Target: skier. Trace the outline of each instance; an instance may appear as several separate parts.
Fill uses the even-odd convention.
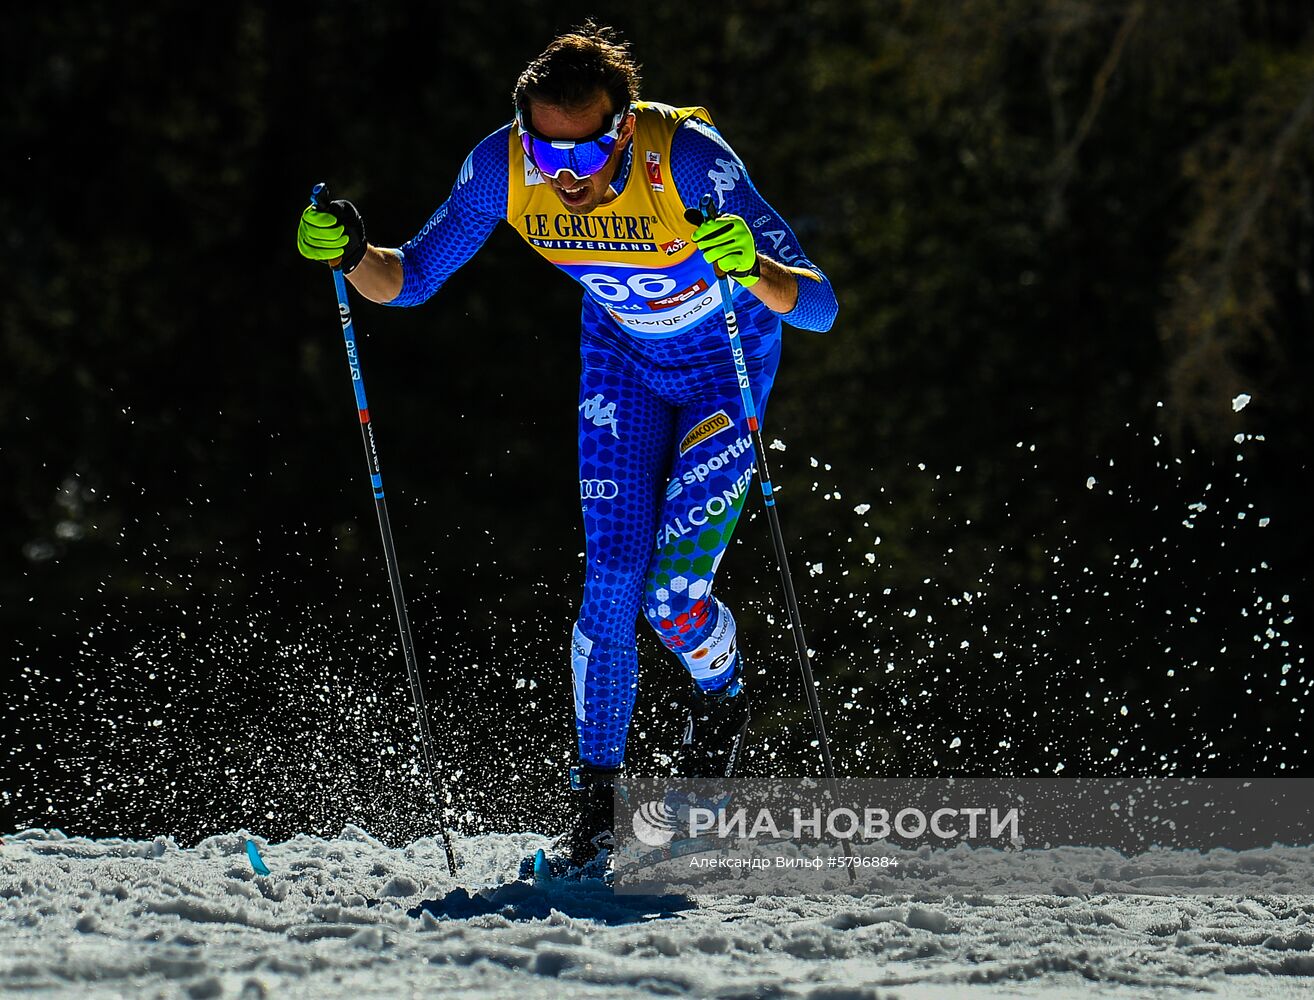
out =
[[[824,333],[836,318],[837,302],[827,278],[804,254],[792,231],[758,192],[704,107],[676,107],[639,100],[639,67],[615,31],[590,22],[555,39],[521,74],[514,89],[515,120],[489,135],[466,157],[449,196],[416,235],[397,250],[368,244],[360,214],[348,200],[305,209],[298,230],[298,249],[308,258],[340,266],[358,292],[378,303],[411,307],[425,301],[478,250],[499,221],[508,222],[532,248],[583,286],[578,457],[586,552],[583,597],[570,644],[579,762],[570,772],[579,812],[557,849],[578,867],[611,845],[612,790],[621,767],[637,687],[636,620],[641,614],[688,670],[692,681],[678,771],[689,776],[731,776],[747,730],[749,710],[733,615],[712,593],[713,580],[748,494],[754,459],[727,337],[717,273],[729,274],[756,409],[763,414],[779,361],[782,323]],[[694,227],[685,214],[711,193],[719,215]]]

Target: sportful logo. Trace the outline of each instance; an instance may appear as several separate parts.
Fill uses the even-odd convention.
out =
[[[705,502],[693,505],[682,515],[674,517],[657,531],[655,548],[660,549],[674,541],[698,532],[710,522],[718,520],[734,509],[742,497],[753,474],[753,467],[749,465],[730,487],[710,496]],[[683,476],[684,484],[692,486],[694,482],[704,478],[708,465],[700,464],[695,470]]]
[[[616,498],[619,494],[618,484],[613,480],[580,480],[580,495],[581,499],[611,500]]]
[[[741,176],[740,165],[734,161],[718,158],[715,161],[718,169],[709,171],[707,175],[714,185],[718,203],[718,207],[725,207],[725,194],[733,189]]]
[[[683,474],[682,478],[684,483],[689,486],[706,481],[713,473],[730,464],[732,459],[738,459],[748,449],[752,446],[751,438],[741,437],[729,444],[719,454],[711,456],[704,462],[700,462]]]
[[[618,423],[615,415],[616,403],[607,403],[603,394],[598,394],[582,402],[578,408],[586,420],[591,421],[595,427],[610,427],[613,437],[619,438]]]

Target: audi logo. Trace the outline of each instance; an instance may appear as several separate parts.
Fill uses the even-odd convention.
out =
[[[613,480],[581,480],[580,485],[580,493],[581,499],[593,499],[606,500],[615,499],[619,493],[618,484]]]

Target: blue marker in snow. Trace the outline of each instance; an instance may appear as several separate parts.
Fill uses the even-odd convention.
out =
[[[247,839],[245,842],[245,848],[248,859],[253,869],[257,875],[266,876],[271,874],[270,870],[263,860],[257,846],[253,840]]]

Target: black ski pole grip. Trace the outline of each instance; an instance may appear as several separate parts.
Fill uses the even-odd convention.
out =
[[[709,193],[703,195],[700,201],[700,208],[690,208],[685,211],[685,220],[696,226],[717,218],[718,212],[715,206],[713,195]]]

